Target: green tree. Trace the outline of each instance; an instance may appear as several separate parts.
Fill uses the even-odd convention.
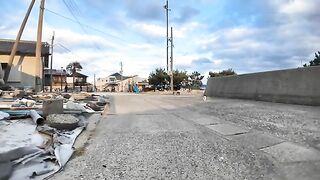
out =
[[[151,72],[148,78],[149,84],[152,85],[153,85],[154,89],[158,86],[162,86],[166,85],[168,80],[169,80],[169,77],[165,70],[165,69],[160,68],[156,68],[155,71]]]
[[[76,61],[74,62],[69,63],[66,67],[66,71],[67,70],[69,74],[73,76],[73,89],[75,89],[75,76],[76,72],[81,71],[82,67],[80,63]]]
[[[211,72],[210,70],[209,75],[211,77],[220,77],[224,76],[237,75],[235,71],[232,69],[226,69],[228,70],[224,70],[217,73],[218,72]]]
[[[189,75],[191,82],[191,86],[194,88],[200,88],[202,85],[202,79],[205,77],[200,75],[202,74],[198,73],[200,72],[195,71],[190,75]]]
[[[314,60],[310,61],[309,64],[310,65],[305,64],[303,65],[304,67],[313,66],[319,66],[320,64],[320,51],[319,51],[315,53],[315,57]]]
[[[181,85],[184,80],[188,78],[187,71],[183,71],[175,70],[173,72],[173,83],[175,88],[180,89]],[[170,77],[169,78],[170,80]]]
[[[151,85],[155,88],[158,86],[164,87],[167,85],[169,85],[170,79],[171,81],[170,77],[165,70],[165,69],[160,68],[156,68],[155,71],[151,72],[148,78],[149,82],[150,86]],[[179,88],[181,85],[182,81],[183,81],[188,78],[187,72],[185,71],[174,70],[173,73],[173,83],[175,88]]]

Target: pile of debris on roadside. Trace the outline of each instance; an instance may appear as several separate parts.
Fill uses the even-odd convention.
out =
[[[0,141],[1,145],[0,150],[0,179],[41,179],[49,177],[63,168],[71,157],[74,151],[73,145],[77,137],[87,126],[89,117],[95,113],[99,113],[103,114],[109,104],[109,97],[86,93],[63,94],[45,93],[34,94],[23,91],[2,91],[0,99]]]

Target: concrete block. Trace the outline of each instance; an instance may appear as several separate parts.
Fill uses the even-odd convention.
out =
[[[49,125],[51,127],[61,130],[72,130],[78,127],[79,121],[79,119],[74,116],[70,114],[51,114],[47,116],[46,121],[45,123]]]
[[[228,137],[232,140],[235,141],[244,146],[251,146],[257,149],[259,149],[271,146],[284,142],[284,140],[277,138],[267,134],[259,133],[249,133],[245,134],[242,134]]]
[[[308,148],[289,142],[284,142],[273,146],[261,149],[263,151],[271,155],[277,160],[284,163],[290,162],[294,162],[313,161],[319,161],[320,159],[320,152],[312,148]]]
[[[217,124],[219,125],[214,125],[206,126],[209,128],[223,135],[227,136],[239,134],[247,133],[248,131],[242,128],[228,124]]]
[[[47,116],[51,114],[62,114],[63,112],[63,100],[61,99],[56,99],[54,100],[47,100],[43,101],[43,115],[46,116]]]

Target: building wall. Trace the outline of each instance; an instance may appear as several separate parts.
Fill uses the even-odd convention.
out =
[[[36,80],[35,76],[36,72],[36,59],[35,57],[25,56],[15,56],[13,63],[12,71],[11,71],[9,76],[8,83],[9,84],[15,87],[35,87]],[[8,63],[10,55],[0,55],[0,62],[3,63]],[[42,69],[44,68],[41,68],[41,77],[40,82],[42,79]]]
[[[107,78],[97,78],[95,85],[96,85],[97,91],[103,91],[103,88],[106,83]]]
[[[219,97],[238,98],[250,99],[266,101],[297,104],[310,105],[320,105],[320,67],[309,67],[303,68],[285,70],[248,74],[234,76],[210,78],[208,80],[207,87],[205,93],[206,96],[210,97],[215,96]]]
[[[97,92],[98,91],[103,91],[107,89],[109,89],[110,92],[112,88],[111,86],[109,87],[106,86],[110,83],[112,83],[113,84],[119,82],[117,81],[115,76],[109,76],[105,78],[97,78],[96,83]],[[118,90],[118,86],[116,90],[117,92]]]
[[[140,89],[140,91],[145,87],[145,83],[140,83],[145,80],[146,80],[146,78],[142,78],[138,76],[135,76],[131,77],[119,82],[119,91],[122,92],[130,92],[132,91],[132,87],[137,84],[139,89]]]

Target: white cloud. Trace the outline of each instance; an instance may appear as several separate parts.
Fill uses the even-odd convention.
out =
[[[144,34],[154,37],[165,37],[166,35],[166,28],[158,25],[153,24],[141,23],[134,23],[136,24],[132,24],[131,27],[136,30],[139,31]]]
[[[290,15],[299,16],[308,14],[311,12],[313,12],[318,11],[317,4],[317,0],[285,0],[287,1],[279,0],[274,0],[272,1],[271,1],[276,8],[277,8],[280,13],[282,13]]]

